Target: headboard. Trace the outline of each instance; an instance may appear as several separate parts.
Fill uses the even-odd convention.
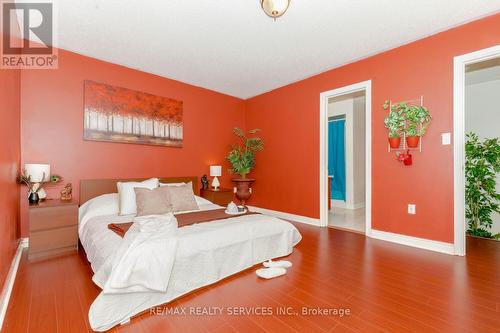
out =
[[[136,181],[140,182],[149,178],[134,178],[132,179],[98,179],[80,180],[80,205],[91,199],[103,194],[112,193],[117,193],[117,182],[125,182]],[[198,195],[198,177],[159,177],[160,183],[177,183],[186,182],[184,183],[192,182],[194,195]]]

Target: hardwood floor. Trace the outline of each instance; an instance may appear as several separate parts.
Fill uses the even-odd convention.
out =
[[[254,273],[255,268],[244,272],[179,299],[170,304],[165,308],[181,312],[184,308],[187,314],[160,315],[162,307],[155,309],[157,315],[147,313],[132,319],[131,323],[111,330],[117,332],[306,332],[500,332],[500,242],[472,239],[468,239],[468,255],[464,258],[445,255],[365,238],[363,235],[326,228],[321,229],[304,225],[297,225],[304,238],[289,258],[294,263],[287,275],[271,280],[258,279]],[[85,260],[77,254],[36,262],[28,262],[24,252],[4,324],[4,332],[91,332],[87,318],[88,308],[100,290],[91,281],[91,271]],[[278,309],[285,311],[287,306],[300,313],[302,306],[311,310],[339,308],[350,310],[350,315],[311,315],[277,314]],[[214,309],[223,306],[222,314],[189,315],[189,311]],[[260,310],[273,313],[267,316],[244,312]],[[235,315],[233,307],[241,307],[241,315]]]

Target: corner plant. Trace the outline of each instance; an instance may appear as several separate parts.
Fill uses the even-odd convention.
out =
[[[226,159],[231,163],[232,167],[231,172],[240,175],[244,180],[247,175],[255,165],[255,153],[264,149],[264,145],[262,139],[258,137],[248,137],[242,129],[236,127],[232,130],[241,142],[237,145],[233,145]],[[248,131],[248,134],[253,135],[260,131],[260,129],[255,129]]]
[[[500,239],[500,234],[493,235],[490,231],[492,224],[491,214],[496,213],[500,213],[499,202],[500,204],[500,194],[496,192],[496,176],[500,171],[500,145],[497,138],[480,140],[476,134],[469,132],[466,136],[465,153],[466,157],[465,166],[465,172],[466,182],[465,193],[466,209],[465,214],[468,221],[468,234],[483,237]]]

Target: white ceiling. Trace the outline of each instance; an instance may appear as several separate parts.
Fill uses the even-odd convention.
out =
[[[500,0],[293,0],[287,13],[275,22],[261,11],[259,0],[125,0],[54,0],[58,8],[58,46],[68,50],[242,98],[248,98],[336,67],[380,52],[489,14],[500,11]]]

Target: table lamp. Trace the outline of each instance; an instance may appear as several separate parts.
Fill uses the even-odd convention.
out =
[[[220,177],[221,175],[222,167],[220,166],[210,166],[210,176],[214,177],[212,183],[212,187],[216,190],[219,188],[220,184],[220,183],[217,177]]]
[[[37,203],[39,199],[45,199],[47,195],[43,188],[39,189],[40,183],[46,182],[50,182],[50,165],[46,164],[25,164],[24,168],[24,172],[25,176],[29,178],[32,183],[36,184],[35,188],[29,190],[34,190],[37,192],[30,193],[30,202]]]
[[[50,165],[46,164],[25,164],[24,171],[25,169],[25,175],[30,177],[30,180],[35,183],[47,182],[50,181]]]

